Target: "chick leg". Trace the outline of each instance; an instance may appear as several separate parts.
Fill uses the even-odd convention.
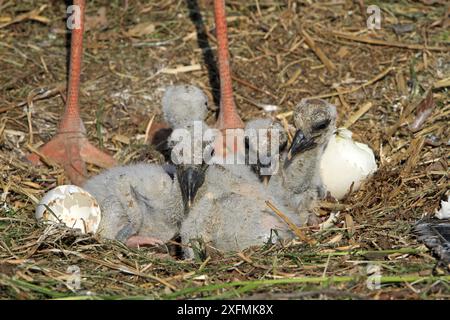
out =
[[[302,194],[300,204],[298,210],[300,217],[300,221],[301,225],[318,226],[322,222],[318,216],[314,213],[314,209],[317,203],[318,195],[319,197],[319,192],[318,188],[310,188]],[[306,206],[303,204],[307,204]]]
[[[164,244],[164,242],[158,238],[139,234],[141,230],[146,212],[143,212],[143,206],[147,210],[152,210],[149,199],[142,195],[134,188],[130,185],[130,191],[126,194],[128,219],[129,223],[120,230],[116,237],[119,240],[125,243],[128,247],[133,248],[147,246],[155,246]]]
[[[306,225],[309,226],[317,226],[322,222],[318,216],[313,212],[308,210],[300,213],[300,221],[302,226]]]
[[[128,214],[128,210],[116,195],[112,195],[99,202],[102,214],[101,224],[99,230],[99,235],[106,238],[118,240],[125,243],[128,238],[136,234],[139,230],[142,221],[140,221],[138,217],[132,217]]]
[[[118,197],[125,196],[121,204],[123,211],[126,216],[126,223],[117,233],[115,237],[118,240],[124,243],[127,243],[127,240],[133,236],[136,236],[139,232],[142,226],[143,222],[143,213],[137,199],[137,193],[134,188],[130,185],[125,183],[118,191],[119,192]]]
[[[126,241],[126,245],[131,248],[136,248],[146,246],[157,246],[162,245],[165,243],[163,241],[157,238],[152,237],[140,236],[132,236]]]
[[[128,247],[133,248],[145,246],[153,246],[160,245],[164,244],[163,241],[157,238],[139,235],[138,234],[143,222],[143,217],[141,212],[139,208],[136,209],[127,210],[127,215],[128,223],[122,228],[118,232],[115,238],[119,241],[125,243]]]

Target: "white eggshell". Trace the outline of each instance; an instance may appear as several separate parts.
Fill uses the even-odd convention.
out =
[[[447,201],[441,201],[441,206],[440,210],[436,212],[435,216],[439,219],[450,219],[450,196],[448,196],[447,199]]]
[[[74,185],[61,185],[47,192],[36,207],[35,216],[37,220],[44,220],[47,222],[61,222],[71,228],[79,229],[84,233],[95,233],[99,225],[101,218],[101,213],[100,208],[95,198],[86,191],[79,187]]]
[[[352,190],[354,191],[358,190],[363,180],[378,169],[377,168],[373,151],[365,144],[359,143],[352,140],[352,132],[344,128],[339,128],[336,134],[332,136],[325,150],[322,158],[320,167],[322,180],[326,190],[330,192],[332,196],[338,199],[342,199],[348,192],[352,183],[354,182]]]

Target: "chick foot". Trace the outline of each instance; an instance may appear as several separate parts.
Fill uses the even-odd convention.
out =
[[[164,242],[158,238],[141,236],[132,236],[126,241],[126,245],[131,248],[135,248],[147,246],[159,246],[164,244]]]

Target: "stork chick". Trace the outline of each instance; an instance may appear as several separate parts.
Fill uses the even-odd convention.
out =
[[[180,128],[191,125],[193,121],[201,121],[205,120],[207,113],[208,99],[201,89],[195,86],[189,85],[176,85],[167,87],[162,99],[162,108],[164,119],[173,129]]]
[[[200,188],[194,203],[188,215],[182,224],[180,233],[183,244],[188,244],[200,239],[209,246],[224,252],[231,251],[240,251],[251,246],[260,246],[270,241],[274,242],[278,239],[290,239],[294,236],[285,223],[265,204],[268,199],[295,223],[299,223],[298,215],[294,211],[290,211],[269,194],[249,167],[245,165],[231,164],[233,165],[210,165],[207,171],[204,184]],[[185,258],[191,258],[195,255],[193,249],[185,249]]]
[[[279,155],[286,147],[288,141],[287,134],[282,125],[278,122],[268,118],[261,118],[248,121],[245,128],[247,158],[246,163],[250,165],[252,169],[260,178],[267,185],[271,175],[275,174],[278,170]]]
[[[106,238],[118,240],[125,243],[131,247],[162,244],[172,239],[177,235],[184,213],[182,200],[178,182],[174,176],[173,180],[163,167],[153,164],[138,164],[127,166],[123,166],[110,169],[88,180],[83,186],[99,203],[102,213],[102,218],[98,231],[99,235]]]
[[[309,224],[317,224],[314,220],[315,215],[311,212],[317,198],[325,196],[324,188],[321,181],[320,172],[320,161],[325,148],[330,138],[336,129],[335,125],[337,115],[335,107],[324,100],[318,99],[304,99],[294,108],[294,124],[297,131],[296,132],[288,152],[281,156],[282,164],[278,174],[271,179],[269,183],[269,189],[279,198],[284,200],[285,205],[296,209],[300,214],[302,225],[309,220]]]
[[[179,182],[183,200],[186,212],[188,212],[196,196],[198,189],[203,185],[205,178],[205,173],[208,167],[204,157],[207,156],[207,150],[210,150],[209,154],[211,157],[213,140],[207,140],[203,138],[203,134],[210,128],[202,121],[198,121],[191,125],[174,130],[169,138],[169,147],[171,150],[171,162],[175,165],[177,178]]]
[[[163,115],[166,121],[174,130],[168,140],[168,146],[171,151],[171,159],[176,167],[177,177],[180,184],[181,191],[186,211],[188,211],[194,199],[198,189],[203,184],[207,167],[203,157],[203,152],[210,142],[203,139],[203,134],[209,127],[204,123],[207,113],[208,99],[201,89],[191,85],[179,85],[177,86],[171,86],[167,88],[162,100],[162,105]]]

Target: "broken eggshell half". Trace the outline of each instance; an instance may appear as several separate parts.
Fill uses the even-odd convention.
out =
[[[64,223],[68,228],[78,229],[83,233],[96,233],[101,219],[101,213],[100,208],[95,198],[86,191],[79,187],[74,185],[61,185],[47,192],[36,207],[35,216],[37,220],[42,220],[48,223]]]
[[[322,181],[326,190],[335,198],[339,200],[343,198],[349,191],[353,182],[352,192],[358,190],[363,181],[377,170],[377,166],[372,149],[366,144],[355,142],[352,138],[352,132],[345,128],[338,128],[336,133],[331,137],[322,157],[320,167]]]

